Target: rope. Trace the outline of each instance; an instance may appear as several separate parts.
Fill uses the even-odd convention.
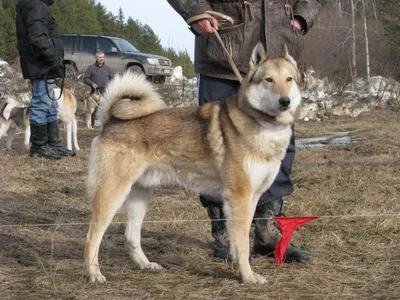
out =
[[[73,226],[90,225],[90,222],[80,222],[76,223],[52,223],[42,224],[38,223],[24,224],[16,224],[0,225],[0,228],[21,227],[29,227],[52,226]],[[395,214],[387,214],[365,215],[344,215],[322,216],[318,216],[318,219],[322,219],[345,218],[380,218],[387,217],[391,218],[400,217],[400,212]],[[199,222],[222,221],[226,221],[229,219],[182,219],[180,220],[151,220],[143,221],[142,223],[152,224],[169,223],[188,223]],[[271,217],[267,218],[253,218],[253,220],[270,220],[273,218]],[[128,222],[111,222],[110,225],[115,224],[128,224]],[[242,219],[233,219],[236,220],[244,220]]]
[[[195,22],[206,19],[210,21],[212,28],[214,34],[217,39],[222,47],[228,59],[232,69],[239,81],[240,82],[242,82],[243,78],[240,73],[229,52],[226,48],[218,32],[214,27],[213,22],[213,16],[217,18],[226,24],[233,25],[234,22],[232,18],[228,16],[218,12],[212,11],[206,11],[202,14],[198,15],[192,17],[187,20],[187,22],[189,25]]]

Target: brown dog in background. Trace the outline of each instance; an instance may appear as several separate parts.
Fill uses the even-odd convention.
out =
[[[101,98],[101,93],[96,89],[94,93],[93,93],[86,99],[85,100],[85,105],[86,113],[85,117],[86,125],[88,129],[93,129],[92,120],[93,122],[93,114],[99,105]]]

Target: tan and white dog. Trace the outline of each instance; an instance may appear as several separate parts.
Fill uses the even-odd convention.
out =
[[[14,139],[17,127],[24,131],[25,135],[24,140],[24,144],[27,149],[29,149],[30,132],[29,119],[29,107],[17,100],[12,96],[8,95],[4,95],[0,105],[0,139],[7,134],[7,141],[6,145],[7,149],[11,149],[12,143]],[[77,108],[77,100],[73,94],[69,89],[64,89],[61,97],[57,100],[58,104],[58,116],[59,120],[66,125],[67,133],[67,149],[72,150],[72,143],[76,151],[80,150],[77,139],[77,121],[75,115]],[[60,93],[60,88],[53,89],[57,98]],[[26,97],[30,98],[30,95],[23,95]],[[29,100],[23,102],[29,103]]]
[[[90,281],[101,283],[107,281],[100,271],[98,259],[99,249],[103,235],[119,208],[123,206],[127,212],[128,222],[125,233],[132,259],[142,269],[158,270],[163,268],[158,264],[148,260],[141,248],[141,225],[154,190],[158,185],[177,184],[209,196],[223,198],[232,257],[244,283],[265,283],[266,279],[252,271],[249,262],[249,232],[256,205],[261,194],[268,189],[275,178],[289,143],[294,116],[301,99],[299,87],[300,75],[295,61],[288,53],[285,45],[281,58],[268,59],[261,43],[253,49],[249,74],[242,82],[238,95],[230,97],[226,101],[209,103],[199,108],[167,108],[161,98],[145,78],[128,73],[113,80],[107,89],[100,107],[99,115],[102,126],[102,132],[93,140],[89,159],[88,196],[91,202],[92,214],[90,226],[86,241],[84,267]]]
[[[93,129],[92,122],[92,116],[96,108],[100,103],[101,98],[101,94],[98,90],[94,90],[96,91],[92,94],[86,99],[85,100],[85,105],[86,113],[85,117],[86,125],[88,129]]]

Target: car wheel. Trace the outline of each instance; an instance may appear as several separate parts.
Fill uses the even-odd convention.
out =
[[[144,74],[144,73],[143,69],[139,66],[138,65],[134,65],[130,67],[129,66],[128,71],[139,75]]]
[[[65,64],[65,77],[71,79],[75,79],[76,77],[76,72],[75,67],[71,64]]]
[[[162,84],[164,84],[166,80],[166,76],[159,76],[157,82],[157,83]]]

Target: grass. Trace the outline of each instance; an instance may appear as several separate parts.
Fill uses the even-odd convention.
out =
[[[0,142],[0,299],[273,299],[397,299],[400,288],[400,204],[398,196],[400,192],[400,114],[389,111],[377,111],[363,114],[356,118],[333,117],[318,123],[296,123],[297,137],[313,137],[339,131],[349,131],[354,138],[351,144],[341,147],[329,145],[318,151],[298,150],[293,171],[295,192],[285,200],[285,215],[300,216],[316,215],[320,218],[296,230],[292,242],[311,252],[312,260],[306,264],[284,264],[278,269],[273,259],[257,256],[251,262],[254,271],[265,275],[269,281],[265,286],[240,284],[239,274],[224,262],[213,258],[210,247],[211,237],[207,215],[194,193],[173,187],[158,189],[145,220],[143,231],[143,247],[150,260],[158,262],[166,268],[160,272],[139,271],[131,262],[123,237],[125,216],[123,212],[119,212],[104,237],[99,257],[103,273],[109,282],[104,285],[88,284],[82,274],[84,244],[90,218],[89,205],[85,195],[85,184],[90,143],[98,132],[79,127],[78,138],[82,150],[76,157],[55,161],[29,157],[23,147],[23,136],[18,134],[13,151],[5,151],[5,139]],[[188,222],[183,220],[200,220]]]

